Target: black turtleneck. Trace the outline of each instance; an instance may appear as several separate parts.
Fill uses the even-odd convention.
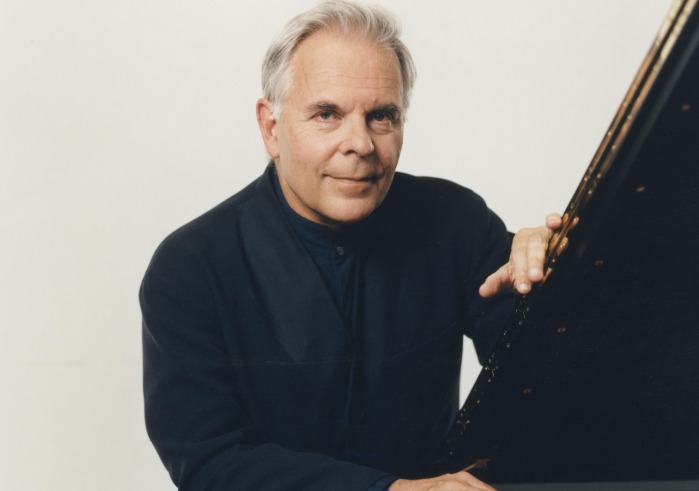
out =
[[[296,233],[316,265],[342,316],[348,328],[354,329],[354,310],[356,299],[356,271],[359,258],[360,229],[362,225],[349,225],[338,232],[327,226],[313,222],[301,216],[291,208],[283,194],[276,171],[274,180],[276,194]],[[391,475],[386,475],[369,487],[367,491],[386,491],[398,477]]]
[[[278,177],[275,172],[275,188],[277,196],[296,233],[316,265],[341,314],[347,326],[351,327],[353,323],[353,315],[355,302],[356,270],[358,259],[358,252],[359,234],[356,226],[350,225],[338,231],[324,225],[313,222],[296,213],[289,205],[283,194]]]

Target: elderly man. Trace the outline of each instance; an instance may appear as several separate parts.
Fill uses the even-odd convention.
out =
[[[271,46],[263,66],[263,98],[257,102],[257,119],[264,143],[272,161],[261,177],[236,195],[169,236],[157,250],[141,286],[147,431],[174,481],[182,490],[310,490],[493,489],[465,472],[442,476],[427,475],[433,452],[444,439],[457,413],[462,335],[471,336],[481,359],[486,357],[512,307],[512,294],[498,292],[515,288],[525,293],[540,278],[547,239],[560,218],[552,215],[548,226],[520,231],[512,242],[502,223],[473,192],[450,182],[395,173],[415,70],[392,17],[380,9],[331,0],[293,19]]]

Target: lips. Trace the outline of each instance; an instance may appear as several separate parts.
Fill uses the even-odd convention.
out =
[[[376,180],[376,178],[374,177],[333,177],[333,179],[341,181],[356,182],[366,182]]]
[[[334,175],[327,175],[333,179],[341,181],[364,182],[379,180],[380,176],[376,174],[371,174],[367,175],[352,176]]]

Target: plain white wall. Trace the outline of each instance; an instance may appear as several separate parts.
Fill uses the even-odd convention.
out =
[[[1,0],[0,11],[0,376],[3,398],[1,405],[0,490],[172,490],[172,486],[146,436],[142,419],[140,329],[136,290],[153,250],[166,234],[229,196],[259,174],[267,163],[254,118],[254,104],[259,95],[259,65],[268,41],[288,18],[316,2],[310,0],[241,2],[210,0],[192,2],[165,0]],[[564,209],[670,5],[670,0],[537,0],[465,1],[379,0],[401,17],[419,72],[399,168],[410,173],[447,177],[477,190],[513,229],[542,222],[546,212]],[[470,350],[465,365],[466,391],[478,369]]]

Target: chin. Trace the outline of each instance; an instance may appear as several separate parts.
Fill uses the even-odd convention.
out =
[[[336,225],[339,226],[360,222],[368,218],[379,205],[373,202],[357,206],[357,202],[349,206],[334,210],[334,212],[326,216]]]

